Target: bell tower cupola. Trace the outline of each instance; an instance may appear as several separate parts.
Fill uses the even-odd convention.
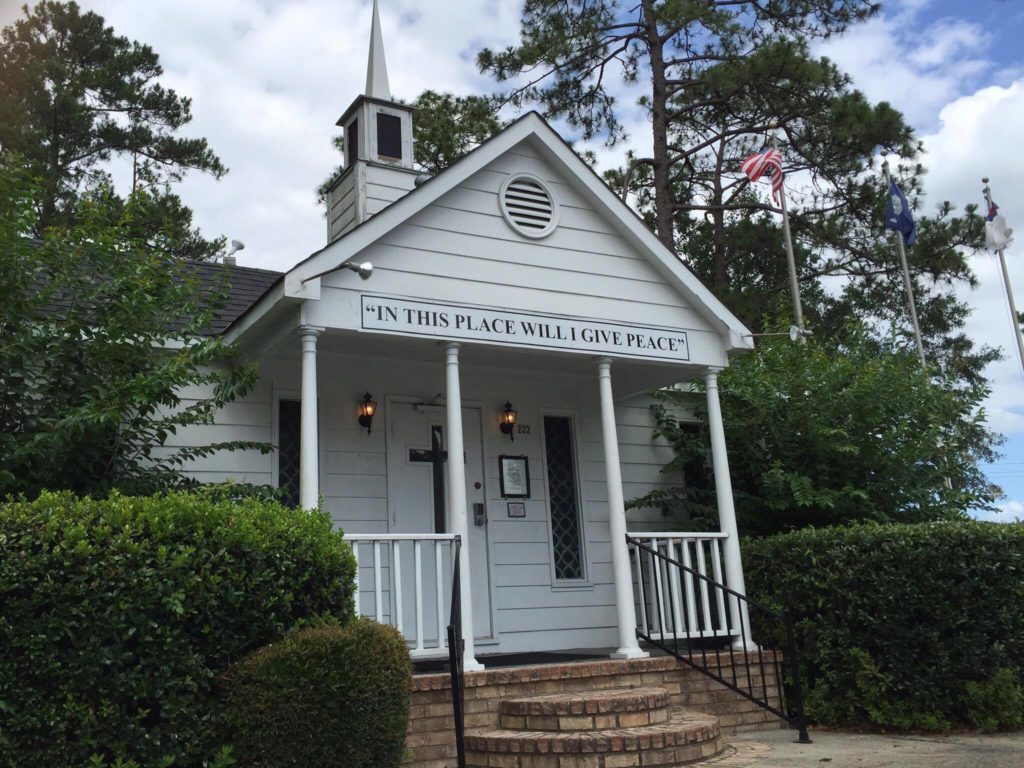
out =
[[[412,108],[393,100],[389,83],[377,0],[373,4],[365,93],[357,97],[336,123],[343,129],[344,162],[343,169],[328,193],[328,243],[333,241],[413,189],[416,172],[413,167]]]

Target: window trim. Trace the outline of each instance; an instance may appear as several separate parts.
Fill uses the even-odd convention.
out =
[[[291,400],[301,403],[302,399],[300,390],[292,389],[282,389],[272,388],[271,443],[274,448],[271,454],[271,485],[275,488],[280,487],[278,482],[279,472],[279,404],[281,400]],[[324,403],[321,393],[317,393],[317,443],[319,478],[318,484],[322,501],[326,502],[323,492],[323,480],[328,471],[325,462],[327,454],[327,448],[324,442],[323,422],[325,415],[323,411]]]
[[[344,129],[345,151],[344,159],[346,169],[355,164],[359,158],[360,152],[359,117],[357,114],[348,124]],[[355,156],[351,156],[353,148]]]
[[[541,431],[540,449],[542,462],[544,499],[548,537],[549,564],[552,591],[593,589],[592,574],[588,554],[588,531],[583,499],[583,480],[581,471],[579,417],[576,410],[541,407],[539,411]],[[580,558],[583,574],[581,578],[558,578],[555,560],[553,525],[548,473],[548,461],[546,440],[545,417],[569,418],[573,447],[573,471],[577,494],[577,519],[579,528]]]
[[[413,150],[411,123],[411,116],[408,111],[388,107],[374,103],[368,103],[367,117],[372,127],[365,130],[365,137],[369,144],[367,155],[373,161],[384,165],[408,168],[412,168]],[[381,156],[377,143],[377,117],[380,113],[400,118],[400,139],[402,154],[402,158],[396,159]]]
[[[271,466],[271,485],[275,488],[280,488],[280,477],[279,473],[280,465],[280,401],[293,401],[301,404],[301,398],[298,390],[275,390],[273,394],[271,426],[271,440],[273,447]]]
[[[374,118],[375,140],[377,146],[379,159],[386,162],[402,164],[404,158],[403,123],[401,116],[392,113],[386,110],[378,110]],[[398,151],[400,156],[389,155],[380,154],[381,134],[382,127],[387,124],[387,119],[382,122],[382,118],[390,119],[394,121],[392,125],[397,126],[398,132],[397,137]]]

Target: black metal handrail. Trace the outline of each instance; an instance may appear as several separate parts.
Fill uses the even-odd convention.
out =
[[[809,743],[799,665],[796,650],[793,616],[787,611],[779,611],[754,600],[628,535],[627,542],[636,548],[641,609],[644,613],[644,629],[637,628],[638,636],[782,719],[798,730],[800,743]],[[730,641],[725,651],[718,644],[709,650],[707,642],[702,639],[695,649],[693,638],[702,636],[701,627],[692,626],[688,608],[703,596],[707,600],[707,589],[715,590],[713,604],[728,605],[727,627],[718,627]],[[752,615],[756,616],[759,635],[773,636],[779,644],[785,643],[785,660],[790,667],[791,696],[785,694],[778,653],[772,650],[767,663],[776,680],[777,695],[772,697],[767,686],[765,648],[757,643],[751,644]],[[681,594],[686,578],[698,580],[702,588],[686,595]],[[646,589],[643,580],[645,555],[656,583]],[[760,675],[760,687],[755,683],[751,671],[751,658],[755,653]],[[742,650],[742,663],[737,667],[737,652],[732,641],[738,635]],[[732,680],[721,674],[724,668],[731,669]],[[746,686],[739,684],[745,666]],[[655,626],[661,630],[656,634],[650,630]],[[714,672],[708,659],[714,660]],[[674,575],[671,568],[679,569]]]
[[[449,622],[447,628],[453,711],[457,754],[457,768],[466,768],[466,761],[464,739],[464,702],[463,669],[464,644],[462,633],[461,610],[461,583],[460,566],[461,540],[457,535],[453,544],[453,575]]]

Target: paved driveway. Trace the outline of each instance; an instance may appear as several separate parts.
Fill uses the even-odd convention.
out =
[[[897,736],[819,731],[812,731],[813,744],[806,745],[795,743],[795,731],[773,730],[730,737],[730,747],[725,754],[705,764],[717,768],[867,768],[1024,768],[1024,731],[998,735],[914,736]]]

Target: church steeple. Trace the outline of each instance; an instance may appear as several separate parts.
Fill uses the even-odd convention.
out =
[[[394,101],[390,89],[384,50],[378,3],[373,0],[365,93],[357,97],[336,123],[344,129],[344,169],[330,191],[328,201],[328,242],[332,241],[385,207],[395,199],[395,190],[412,191],[415,177],[413,151],[412,108]]]
[[[374,0],[372,11],[371,35],[368,59],[365,95],[369,97],[387,101],[391,101],[391,95],[387,71],[377,0]]]

